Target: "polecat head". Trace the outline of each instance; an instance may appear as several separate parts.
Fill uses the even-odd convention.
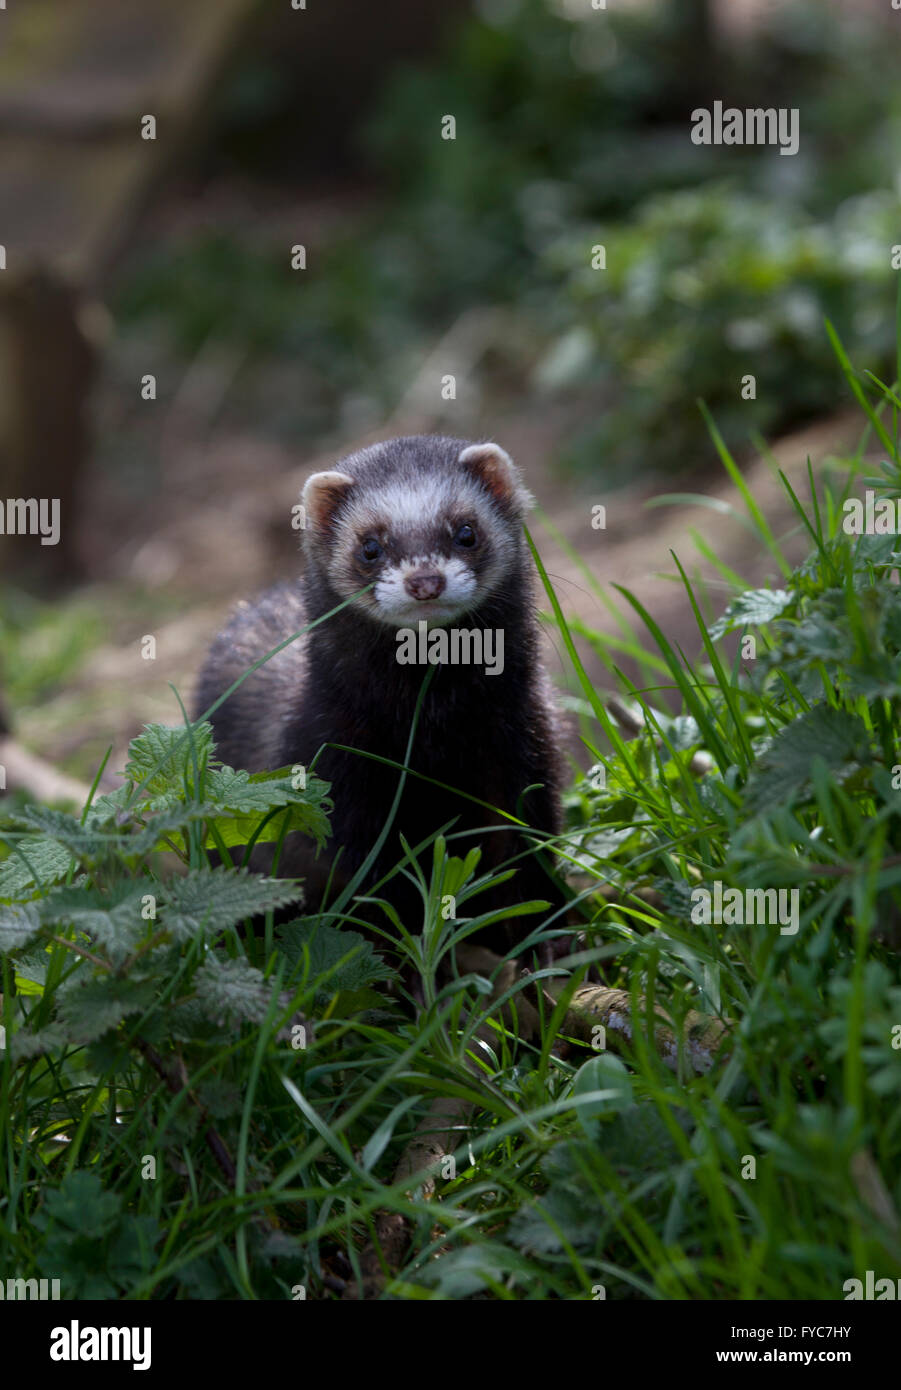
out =
[[[337,470],[312,474],[303,490],[306,553],[338,596],[345,599],[370,584],[374,586],[353,605],[377,621],[392,626],[406,626],[421,619],[440,626],[478,608],[511,581],[523,562],[522,522],[532,502],[509,455],[495,443],[473,444],[437,436],[412,436],[374,445],[344,459]]]

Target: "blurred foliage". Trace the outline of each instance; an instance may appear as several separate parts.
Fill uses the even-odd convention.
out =
[[[628,14],[597,11],[577,0],[483,0],[435,62],[389,73],[378,104],[359,136],[367,163],[384,193],[380,208],[316,251],[304,276],[290,270],[286,248],[248,247],[222,233],[158,251],[125,285],[117,309],[126,317],[162,315],[183,351],[194,352],[209,338],[233,339],[249,352],[287,354],[299,363],[297,429],[330,428],[350,396],[361,414],[378,418],[397,401],[435,337],[473,304],[505,304],[516,313],[519,330],[498,346],[531,391],[592,390],[610,422],[572,447],[573,463],[609,473],[690,466],[711,453],[694,398],[706,398],[732,446],[746,441],[750,429],[777,430],[832,406],[835,389],[821,322],[828,314],[853,351],[886,368],[891,344],[874,306],[892,278],[891,244],[900,237],[896,155],[901,128],[901,100],[884,31],[875,21],[808,3],[781,8],[745,42],[715,53],[716,91],[693,51],[681,4]],[[776,148],[698,147],[689,140],[691,109],[718,96],[730,104],[800,109],[800,150],[786,159]],[[757,378],[757,401],[741,400],[740,379],[749,372]],[[591,246],[607,248],[607,271],[590,270]],[[439,136],[446,113],[456,118],[456,140]],[[272,126],[271,93],[260,114],[261,128]],[[252,128],[254,103],[244,102],[245,119]]]
[[[710,456],[710,445],[700,436],[697,398],[715,402],[719,426],[728,442],[745,441],[749,429],[770,430],[830,407],[835,399],[834,384],[828,387],[831,350],[821,325],[824,315],[845,327],[846,335],[883,367],[892,360],[892,325],[881,312],[893,238],[897,233],[898,201],[886,192],[848,199],[832,221],[812,218],[775,200],[750,197],[726,183],[646,199],[630,223],[614,227],[607,247],[607,272],[591,269],[593,231],[564,235],[547,257],[562,273],[568,293],[564,313],[571,321],[538,368],[537,380],[547,388],[602,380],[616,405],[580,446],[583,457],[613,458],[625,472],[676,464],[689,467]],[[742,381],[753,377],[754,399],[742,397]]]
[[[109,631],[109,624],[89,598],[80,597],[61,604],[43,603],[22,590],[6,586],[0,598],[0,645],[4,654],[3,689],[13,707],[32,706],[49,699],[74,678],[87,656]]]

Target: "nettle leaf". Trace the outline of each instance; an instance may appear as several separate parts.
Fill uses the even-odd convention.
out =
[[[169,830],[181,828],[193,819],[203,819],[204,809],[190,801],[185,804],[184,791],[151,799],[142,795],[130,784],[125,784],[112,792],[96,798],[88,812],[86,825],[104,824],[109,834],[118,837],[118,843],[126,842],[129,850],[133,847],[133,838],[154,826],[161,834]]]
[[[267,981],[261,972],[241,959],[223,960],[210,953],[195,975],[195,985],[197,1000],[206,1016],[221,1026],[247,1021],[259,1023],[265,1018],[273,992],[273,983]]]
[[[888,658],[875,652],[866,669],[851,667],[841,680],[837,681],[845,698],[851,701],[861,695],[868,701],[880,698],[891,698],[901,692],[901,683],[898,678],[897,660]]]
[[[311,836],[321,848],[330,832],[329,820],[324,806],[330,785],[311,775],[304,790],[294,788],[291,770],[254,774],[224,766],[208,771],[205,787],[207,800],[213,804],[215,815],[228,815],[229,819],[217,823],[217,830],[227,846],[244,845],[254,836],[262,819],[274,808],[289,808],[286,814],[273,815],[256,839],[258,843],[276,842],[283,833],[299,832]],[[215,847],[215,840],[211,835],[206,842],[208,847]]]
[[[121,1209],[121,1199],[115,1193],[104,1190],[99,1177],[95,1173],[84,1170],[76,1170],[63,1178],[57,1189],[47,1188],[44,1199],[44,1210],[37,1212],[33,1218],[34,1224],[40,1231],[60,1227],[73,1234],[97,1241],[109,1235],[116,1225]]]
[[[733,801],[723,780],[713,774],[709,774],[698,784],[698,791],[699,799],[704,808],[719,820],[726,820],[729,816],[733,806]]]
[[[9,857],[0,866],[0,899],[10,900],[22,897],[30,889],[51,884],[66,876],[75,863],[71,854],[55,840],[43,835],[27,835],[18,840],[6,842],[11,851]]]
[[[636,825],[602,828],[598,832],[583,838],[580,846],[578,862],[579,866],[591,872],[597,872],[597,860],[604,861],[615,857],[633,838],[637,841],[640,831]]]
[[[669,739],[676,751],[685,751],[702,742],[702,736],[698,724],[692,716],[683,715],[672,719],[666,731]],[[665,721],[662,727],[666,728]]]
[[[70,926],[89,935],[106,947],[114,964],[125,958],[148,932],[148,922],[141,917],[143,897],[149,893],[157,893],[157,884],[148,880],[137,884],[127,881],[115,884],[108,893],[98,889],[59,888],[52,891],[37,904],[42,922]]]
[[[368,940],[357,932],[341,930],[321,923],[316,919],[301,919],[280,927],[277,932],[277,947],[286,957],[293,973],[302,969],[305,959],[305,950],[309,952],[309,980],[316,982],[323,980],[320,991],[330,997],[339,992],[352,992],[391,978],[393,973]],[[356,952],[350,960],[346,959],[351,952]]]
[[[97,821],[83,825],[74,817],[52,808],[38,805],[30,805],[16,815],[16,822],[61,844],[78,858],[94,857],[108,852],[111,843],[110,836],[103,833],[104,827],[113,824],[112,817],[102,824]]]
[[[57,842],[79,858],[97,859],[116,852],[131,857],[142,857],[156,850],[167,848],[167,838],[187,828],[191,823],[206,821],[213,812],[211,805],[174,799],[172,805],[153,813],[152,803],[144,801],[125,811],[121,808],[110,808],[110,814],[102,818],[90,816],[84,826],[64,813],[41,806],[27,807],[17,818],[31,829],[43,831],[44,836]]]
[[[58,1051],[67,1045],[68,1040],[65,1030],[56,1025],[52,1025],[34,1032],[23,1030],[12,1035],[9,1041],[10,1053],[13,1060],[17,1062],[28,1060],[52,1052]]]
[[[95,797],[87,811],[86,823],[90,824],[103,823],[111,819],[124,824],[129,818],[137,802],[135,790],[128,783],[124,783],[114,790]]]
[[[811,885],[808,859],[817,857],[816,844],[790,811],[779,805],[775,805],[768,813],[749,817],[735,830],[722,876],[735,886],[754,887],[765,885],[770,888]],[[823,895],[827,897],[831,890],[824,886]]]
[[[43,991],[50,959],[48,952],[42,944],[38,944],[25,951],[17,951],[15,962],[15,980],[17,993],[24,995],[39,996]]]
[[[156,998],[154,981],[123,978],[109,974],[84,980],[80,978],[67,982],[58,992],[58,1022],[65,1030],[70,1041],[83,1043],[92,1041],[118,1026],[126,1016],[146,1011]]]
[[[746,591],[729,604],[725,612],[710,628],[710,636],[715,640],[732,631],[752,625],[760,625],[770,622],[794,601],[794,596],[786,590],[755,589]]]
[[[527,1202],[514,1213],[508,1226],[509,1239],[516,1247],[527,1253],[551,1253],[563,1250],[570,1245],[579,1248],[591,1248],[597,1243],[599,1230],[599,1214],[597,1208],[587,1201],[584,1189],[560,1182],[550,1187],[537,1202]]]
[[[692,893],[700,884],[682,879],[674,879],[658,877],[654,880],[652,885],[661,898],[663,911],[669,916],[678,919],[690,920],[693,907]]]
[[[292,880],[276,880],[222,867],[212,869],[193,870],[184,877],[172,880],[166,887],[160,919],[176,940],[187,941],[202,933],[208,937],[238,924],[247,918],[299,901],[302,897],[302,889]]]
[[[42,923],[37,904],[33,903],[0,905],[0,953],[7,953],[25,945],[35,937],[41,929]]]
[[[787,659],[803,663],[826,661],[830,670],[853,659],[853,642],[845,616],[833,616],[829,609],[831,605],[824,605],[824,609],[812,611],[797,623],[779,622],[775,632],[777,649],[768,655],[768,665],[778,667],[785,664]]]
[[[110,1245],[109,1266],[114,1273],[118,1284],[130,1287],[143,1275],[149,1273],[155,1263],[154,1248],[159,1242],[163,1233],[154,1219],[149,1216],[135,1216],[130,1213],[121,1221]]]
[[[244,1100],[241,1088],[233,1082],[221,1077],[209,1076],[196,1087],[196,1093],[199,1101],[213,1118],[221,1119],[240,1114],[243,1108]]]
[[[850,765],[868,760],[869,734],[862,720],[849,712],[821,704],[796,719],[777,734],[754,767],[745,790],[745,807],[753,814],[788,801],[797,795],[809,781],[813,759],[820,756],[832,772],[850,769]]]
[[[423,1267],[418,1273],[419,1281],[429,1287],[435,1288],[442,1297],[449,1300],[463,1300],[483,1292],[495,1290],[513,1277],[524,1279],[529,1278],[530,1270],[520,1255],[498,1241],[493,1241],[483,1236],[476,1245],[451,1250],[436,1261]]]
[[[144,732],[131,742],[125,772],[129,780],[143,785],[152,797],[174,792],[183,795],[186,781],[193,786],[195,753],[200,767],[208,762],[213,751],[213,728],[207,721],[194,727],[190,735],[185,726],[172,727],[156,724],[144,725]]]
[[[602,1141],[605,1154],[619,1170],[644,1175],[650,1172],[663,1173],[677,1159],[678,1149],[666,1122],[657,1108],[646,1103],[636,1103],[617,1111],[603,1127]],[[673,1110],[670,1115],[688,1135],[693,1127],[691,1118],[684,1110]]]
[[[863,533],[858,536],[854,551],[854,561],[855,569],[872,566],[879,567],[892,567],[897,563],[899,556],[899,543],[897,535],[891,532],[882,532],[878,533]]]
[[[169,848],[168,841],[174,834],[186,830],[191,824],[208,819],[213,810],[209,805],[175,800],[170,808],[146,816],[146,821],[139,829],[120,844],[123,854],[142,857],[155,851]],[[149,809],[149,803],[141,808],[143,814]]]

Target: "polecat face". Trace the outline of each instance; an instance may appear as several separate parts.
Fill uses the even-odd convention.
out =
[[[378,622],[397,628],[423,620],[440,627],[478,609],[487,598],[502,589],[520,558],[522,523],[531,501],[508,454],[495,443],[472,444],[436,436],[413,436],[372,446],[344,460],[339,470],[314,474],[303,488],[308,561],[321,567],[337,595],[343,599],[372,584],[353,605]]]

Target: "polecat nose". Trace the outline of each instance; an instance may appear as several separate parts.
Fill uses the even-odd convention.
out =
[[[426,571],[424,572],[416,572],[407,576],[404,581],[404,586],[407,592],[414,598],[421,601],[437,598],[446,587],[445,575],[437,571]]]

